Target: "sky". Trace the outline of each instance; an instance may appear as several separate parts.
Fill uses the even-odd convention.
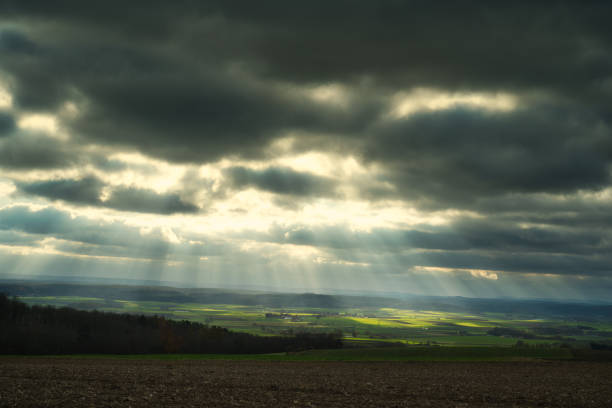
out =
[[[191,1],[103,2],[3,0],[0,4],[0,275],[148,280],[203,287],[254,287],[272,290],[391,292],[447,296],[518,297],[590,300],[612,300],[612,5],[605,1],[556,2],[424,1]]]

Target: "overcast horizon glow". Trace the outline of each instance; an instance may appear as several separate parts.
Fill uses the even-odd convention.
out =
[[[63,276],[162,281],[192,286],[237,286],[287,290],[389,291],[412,294],[612,300],[612,33],[609,22],[612,6],[604,2],[533,3],[352,1],[262,1],[146,2],[146,7],[111,1],[88,4],[74,1],[26,2],[7,0],[0,5],[0,276]]]

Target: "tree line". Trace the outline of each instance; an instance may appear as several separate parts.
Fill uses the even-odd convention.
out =
[[[179,321],[167,319],[162,316],[148,316],[95,311],[84,311],[66,307],[59,308],[51,306],[32,306],[0,293],[0,354],[64,354],[87,353],[132,354],[179,353],[212,353],[245,354],[282,352],[312,349],[342,348],[341,333],[299,333],[293,336],[259,336],[238,332],[233,332],[223,328],[185,320]]]

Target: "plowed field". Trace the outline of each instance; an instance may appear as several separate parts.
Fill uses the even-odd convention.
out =
[[[51,358],[0,358],[0,407],[85,407],[90,406],[121,407],[231,407],[235,406],[260,407],[408,407],[416,406],[449,407],[473,406],[482,407],[612,407],[612,363],[554,362],[468,363],[416,363],[280,362],[202,360],[190,361]]]

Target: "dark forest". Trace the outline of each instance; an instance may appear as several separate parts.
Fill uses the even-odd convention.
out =
[[[224,328],[184,320],[180,321],[170,320],[160,316],[131,315],[96,311],[82,311],[71,308],[58,308],[50,306],[30,306],[16,299],[0,294],[0,354],[58,354],[93,353],[129,354],[184,353],[215,353],[240,354],[269,353],[317,349],[341,348],[342,343],[340,334],[334,333],[321,334],[309,333],[298,333],[294,336],[266,337],[230,331]]]

